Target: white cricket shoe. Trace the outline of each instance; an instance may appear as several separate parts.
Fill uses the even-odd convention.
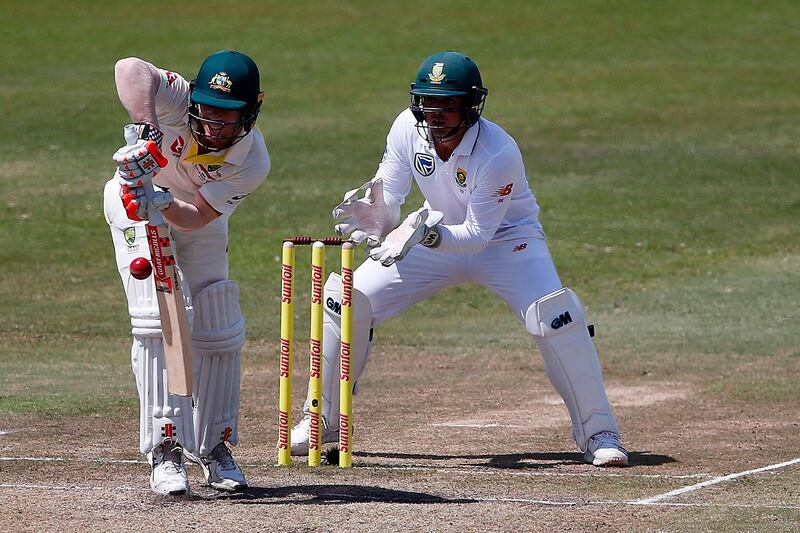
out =
[[[308,454],[310,419],[310,415],[305,415],[303,419],[291,429],[291,456],[302,456]],[[339,433],[338,429],[328,429],[322,423],[321,432],[321,444],[336,443],[339,441]]]
[[[188,478],[183,462],[182,447],[176,443],[168,441],[156,447],[148,453],[148,460],[151,466],[150,485],[153,491],[161,495],[182,495],[190,493]]]
[[[628,456],[626,450],[622,445],[619,436],[615,433],[606,431],[597,433],[589,439],[588,448],[584,455],[584,460],[596,466],[628,466]]]
[[[224,442],[220,442],[211,452],[207,457],[201,458],[200,463],[204,473],[207,483],[214,489],[227,492],[237,492],[244,491],[248,486],[247,482],[243,473],[233,458],[230,451],[227,447]]]

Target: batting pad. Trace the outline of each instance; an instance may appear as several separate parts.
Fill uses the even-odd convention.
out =
[[[194,418],[197,455],[204,458],[221,442],[238,443],[238,422],[240,391],[240,354],[245,342],[245,322],[239,304],[239,288],[236,282],[224,280],[216,282],[202,290],[193,298],[194,308],[193,333],[192,339],[194,351],[193,366],[193,385],[195,408]]]
[[[194,449],[194,433],[192,421],[192,398],[168,395],[167,376],[159,311],[154,282],[152,276],[144,280],[137,280],[130,275],[129,266],[125,261],[118,265],[127,298],[133,336],[131,355],[132,368],[135,376],[140,403],[140,450],[144,455],[166,440],[175,440],[189,450]],[[184,296],[188,316],[191,322],[192,314],[191,298],[187,289]],[[145,251],[147,247],[142,233],[142,239]]]
[[[598,357],[587,328],[583,306],[574,292],[567,288],[562,288],[535,301],[526,312],[526,328],[535,337],[543,358],[547,376],[566,404],[572,421],[574,439],[582,452],[586,451],[590,437],[601,431],[609,431],[619,434],[619,430],[604,388],[602,373]]]
[[[140,453],[146,454],[166,440],[175,440],[190,451],[195,448],[192,414],[192,398],[168,394],[166,369],[163,348],[163,342],[159,330],[158,335],[150,336],[135,335],[131,352],[132,365],[136,380],[140,403]]]
[[[331,429],[339,429],[339,406],[341,319],[341,300],[342,282],[339,274],[330,273],[324,288],[324,300],[322,354],[322,414],[325,427]],[[371,349],[372,308],[367,296],[353,288],[353,340],[351,350],[351,375],[355,395],[358,381],[366,367]],[[308,398],[304,406],[304,411],[308,414],[309,404]]]

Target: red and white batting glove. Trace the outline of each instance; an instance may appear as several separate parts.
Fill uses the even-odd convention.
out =
[[[116,151],[113,158],[117,165],[116,175],[121,187],[120,195],[129,219],[136,221],[148,220],[147,212],[148,204],[159,211],[167,209],[174,199],[168,191],[154,191],[148,200],[146,189],[152,188],[152,179],[157,176],[161,168],[167,167],[168,162],[161,152],[160,147],[160,142],[164,134],[154,126],[150,124],[135,123],[126,125],[124,129],[124,133],[127,144]]]
[[[142,221],[148,219],[148,208],[151,206],[160,211],[167,209],[174,201],[173,195],[167,191],[155,189],[152,197],[148,200],[145,194],[143,187],[138,187],[132,188],[126,185],[122,185],[120,191],[122,202],[129,219],[135,221]]]
[[[138,140],[135,144],[122,147],[112,156],[117,165],[116,173],[121,185],[127,185],[134,188],[144,186],[145,182],[150,182],[160,172],[161,168],[167,165],[167,160],[160,151],[154,141]]]

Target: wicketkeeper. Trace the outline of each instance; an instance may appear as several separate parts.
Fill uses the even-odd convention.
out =
[[[574,292],[562,285],[549,252],[544,232],[538,218],[539,208],[527,180],[521,153],[514,140],[499,126],[481,117],[487,93],[476,64],[463,54],[449,51],[432,55],[423,62],[411,87],[411,105],[395,119],[388,135],[385,152],[374,179],[345,194],[344,201],[333,210],[337,231],[359,242],[366,241],[370,256],[354,273],[354,337],[351,349],[351,373],[356,384],[366,365],[372,347],[372,328],[444,288],[466,283],[480,283],[502,298],[536,341],[543,358],[547,376],[564,401],[572,419],[573,436],[586,461],[598,466],[627,466],[628,456],[620,441],[620,432],[605,391],[600,364],[588,330],[583,307]],[[338,440],[338,382],[340,322],[336,304],[326,308],[323,341],[323,443]],[[401,205],[411,189],[415,181],[426,199],[423,206],[410,214],[398,227]],[[292,454],[307,454],[309,425],[308,415],[291,430]],[[340,302],[341,280],[333,273],[326,282],[326,301]]]
[[[257,66],[250,57],[235,51],[221,51],[206,58],[195,80],[189,82],[176,72],[160,69],[138,58],[127,58],[116,63],[115,76],[119,98],[134,123],[126,126],[126,138],[130,141],[113,155],[119,169],[105,187],[104,208],[115,247],[117,264],[127,298],[133,336],[131,359],[140,401],[140,451],[148,457],[151,467],[150,486],[158,494],[188,494],[189,485],[183,461],[184,453],[201,464],[206,480],[215,490],[240,491],[248,485],[226,444],[237,445],[240,384],[240,353],[245,341],[245,322],[239,306],[239,284],[228,279],[228,219],[241,202],[265,180],[271,164],[263,136],[255,126],[263,97]],[[193,396],[184,397],[168,394],[161,326],[153,279],[133,279],[128,268],[133,258],[150,255],[145,235],[145,222],[149,207],[160,211],[171,230],[177,264],[181,272],[186,303],[192,323],[193,367]],[[151,168],[146,148],[148,140],[156,141],[168,163],[164,168]],[[149,201],[141,185],[150,180],[157,188]]]

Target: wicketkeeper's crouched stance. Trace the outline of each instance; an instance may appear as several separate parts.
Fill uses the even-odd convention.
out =
[[[270,162],[264,139],[255,126],[262,98],[257,67],[247,55],[226,50],[206,58],[192,84],[178,74],[163,70],[134,57],[119,61],[114,71],[120,100],[136,124],[125,126],[128,144],[113,154],[119,168],[104,190],[104,209],[115,247],[117,264],[127,298],[133,333],[131,360],[140,400],[140,452],[147,455],[151,465],[150,487],[159,494],[184,494],[190,491],[183,459],[184,453],[201,465],[207,482],[217,490],[238,491],[248,487],[245,478],[225,443],[237,445],[240,383],[240,353],[245,341],[245,322],[240,309],[238,284],[228,279],[228,219],[239,204],[268,176]],[[192,396],[169,395],[161,324],[153,277],[138,281],[131,276],[129,265],[136,257],[150,257],[143,220],[150,218],[157,209],[169,225],[192,331]],[[167,163],[162,169],[147,156],[156,140]],[[154,194],[143,192],[150,181],[156,185]]]
[[[349,193],[333,213],[339,231],[357,241],[366,241],[371,257],[354,274],[355,299],[354,340],[351,350],[351,371],[356,384],[368,361],[373,327],[444,288],[465,283],[480,283],[502,298],[535,339],[544,360],[547,376],[564,401],[571,416],[574,440],[588,462],[601,466],[626,465],[628,459],[613,412],[606,395],[599,360],[587,328],[583,306],[573,291],[563,287],[552,261],[538,216],[539,208],[528,184],[521,154],[514,140],[499,126],[480,117],[486,94],[477,67],[467,56],[454,52],[442,52],[429,57],[421,66],[411,90],[412,105],[397,117],[388,136],[385,154],[374,179]],[[323,443],[338,440],[338,406],[337,377],[340,331],[336,304],[326,308],[323,342]],[[409,193],[414,180],[426,199],[424,207],[413,212],[398,226],[401,204]],[[309,422],[307,415],[291,432],[292,454],[307,454]],[[340,301],[340,280],[333,274],[325,284],[326,301]]]

